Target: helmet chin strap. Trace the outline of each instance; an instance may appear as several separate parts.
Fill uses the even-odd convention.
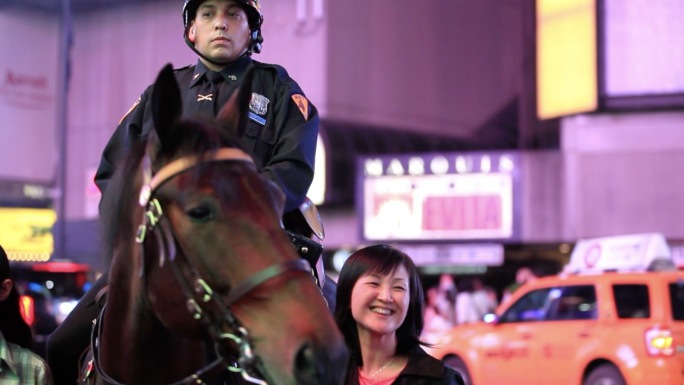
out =
[[[232,61],[228,61],[224,62],[215,60],[208,57],[197,50],[193,43],[188,39],[187,34],[185,34],[184,39],[186,43],[198,56],[207,61],[215,65],[224,67],[229,65],[236,61],[245,56],[251,56],[251,50],[249,49],[247,50],[237,58]]]

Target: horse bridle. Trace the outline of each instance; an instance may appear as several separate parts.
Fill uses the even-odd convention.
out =
[[[272,265],[258,272],[231,288],[228,298],[224,300],[218,297],[190,261],[177,259],[176,240],[171,223],[163,214],[161,205],[154,195],[159,187],[174,177],[203,163],[233,161],[253,163],[252,158],[244,152],[236,148],[224,148],[199,156],[188,156],[177,159],[164,166],[153,177],[149,157],[145,156],[143,163],[143,173],[144,183],[140,193],[139,204],[144,208],[143,221],[138,230],[136,242],[142,246],[150,233],[154,235],[159,251],[160,267],[168,257],[175,275],[183,290],[186,300],[186,306],[192,317],[203,325],[214,343],[218,358],[193,374],[169,385],[203,384],[206,379],[227,369],[239,373],[247,381],[254,384],[267,385],[267,381],[254,377],[259,376],[264,378],[268,376],[260,359],[254,352],[247,329],[242,326],[229,308],[233,304],[260,285],[273,278],[291,271],[311,272],[310,263],[303,259],[291,260]],[[105,382],[115,385],[123,385],[110,377],[102,370],[97,352],[99,336],[101,332],[103,308],[93,331],[93,340],[91,344],[95,369]],[[224,354],[223,345],[228,342],[238,347],[239,354],[236,360],[229,359]],[[186,269],[194,279],[190,280],[180,267],[180,263],[186,263]],[[144,267],[146,262],[143,255],[141,277],[145,278]]]

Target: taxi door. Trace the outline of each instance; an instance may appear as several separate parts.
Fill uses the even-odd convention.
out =
[[[578,352],[585,350],[592,350],[592,344],[597,343],[595,332],[597,313],[596,291],[594,286],[590,285],[563,286],[552,289],[549,293],[550,302],[545,321],[541,322],[535,332],[534,337],[537,342],[535,345],[544,369],[537,372],[540,377],[537,383],[546,384],[570,384],[575,378],[581,378],[581,369]]]
[[[549,298],[551,288],[544,288],[531,291],[525,294],[508,308],[501,316],[490,338],[489,343],[483,353],[484,360],[488,362],[487,369],[482,372],[483,385],[505,384],[510,385],[547,385],[548,383],[541,380],[540,373],[546,366],[544,362],[540,361],[540,328],[543,328],[550,303]]]
[[[534,333],[533,329],[528,323],[513,323],[498,326],[495,337],[497,342],[490,345],[484,353],[483,385],[543,385],[537,381],[536,371],[540,368],[530,369],[530,363],[534,361],[530,338]]]

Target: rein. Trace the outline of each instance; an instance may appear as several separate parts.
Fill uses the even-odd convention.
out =
[[[148,235],[153,234],[159,250],[160,267],[168,257],[175,275],[183,290],[186,300],[186,307],[192,317],[203,325],[214,343],[218,358],[196,372],[170,385],[204,384],[205,378],[215,375],[227,369],[241,374],[246,381],[256,384],[267,385],[267,381],[251,376],[255,374],[265,377],[266,373],[258,356],[254,354],[248,331],[240,323],[229,308],[250,292],[267,281],[285,273],[296,271],[311,273],[310,263],[303,259],[287,261],[269,266],[251,276],[233,287],[227,299],[223,300],[214,294],[213,290],[187,258],[183,261],[177,258],[176,239],[172,225],[164,215],[161,205],[154,195],[157,189],[167,181],[184,172],[203,163],[229,161],[240,161],[253,164],[252,158],[244,152],[235,148],[224,148],[199,156],[188,156],[177,159],[164,166],[152,177],[150,157],[145,156],[143,163],[143,174],[144,182],[139,199],[139,204],[145,208],[142,222],[137,231],[136,242],[142,246]],[[103,307],[96,321],[91,338],[91,347],[95,369],[105,382],[115,385],[125,385],[108,376],[101,367],[98,351],[105,307]],[[238,353],[237,362],[228,359],[224,354],[223,347],[227,344],[237,346]],[[140,277],[145,279],[145,260],[143,252]],[[188,274],[181,268],[181,264],[185,265]]]

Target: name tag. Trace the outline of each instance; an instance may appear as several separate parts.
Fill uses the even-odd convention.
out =
[[[266,119],[250,111],[248,114],[249,119],[250,119],[262,125],[263,126],[265,126],[266,122]]]

